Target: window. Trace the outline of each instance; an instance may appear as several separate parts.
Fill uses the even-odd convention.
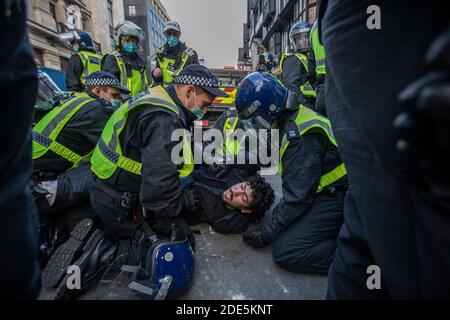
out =
[[[55,20],[56,22],[56,16],[55,3],[51,2],[50,1],[49,7],[50,5],[49,9],[50,7],[50,12],[52,16]]]
[[[132,17],[136,16],[136,6],[132,5],[128,6],[128,14],[131,18]]]
[[[107,0],[107,9],[108,23],[110,34],[110,36],[114,34],[113,14],[112,9],[112,0]]]

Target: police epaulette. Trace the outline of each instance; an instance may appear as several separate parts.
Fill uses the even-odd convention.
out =
[[[231,109],[229,109],[225,111],[225,116],[226,118],[237,117],[238,115],[237,110]]]
[[[193,56],[195,53],[195,51],[194,50],[190,48],[186,48],[185,51],[189,56]]]
[[[300,137],[301,136],[297,126],[294,121],[290,120],[292,121],[288,121],[286,125],[286,134],[287,138],[289,141]]]
[[[130,105],[140,98],[150,93],[149,90],[146,90],[132,97],[128,100],[129,105]]]

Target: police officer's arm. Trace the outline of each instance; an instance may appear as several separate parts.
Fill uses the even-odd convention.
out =
[[[171,142],[171,133],[177,128],[175,122],[174,117],[162,112],[158,112],[143,120],[139,124],[138,130],[141,140],[142,145],[141,149],[142,175],[142,182],[140,192],[141,203],[149,212],[157,217],[172,217],[178,215],[181,210],[181,189],[177,167],[173,162],[171,156],[172,149],[179,142]]]
[[[72,55],[69,61],[67,70],[66,71],[66,86],[68,91],[81,91],[83,90],[83,86],[81,83],[80,78],[83,71],[83,65],[79,56],[77,55]]]
[[[305,104],[306,100],[303,96],[300,90],[300,86],[304,84],[308,79],[308,74],[305,69],[302,63],[296,56],[293,55],[286,58],[283,63],[282,81],[288,89],[297,95],[300,103]]]
[[[102,60],[102,65],[101,67],[102,71],[108,72],[109,73],[120,79],[120,70],[118,65],[117,64],[116,58],[112,55],[106,55]]]
[[[311,86],[316,87],[317,78],[316,69],[316,63],[313,49],[311,46],[308,56],[308,72],[309,70],[308,78],[309,83],[310,81]]]
[[[85,140],[79,142],[83,144],[87,142],[93,147],[96,145],[107,122],[109,118],[113,111],[111,107],[105,103],[98,101],[93,101],[87,105],[75,115],[71,120],[66,126],[66,130],[71,130],[75,134],[84,138]]]
[[[263,231],[271,240],[276,239],[280,232],[286,229],[308,210],[313,203],[320,180],[322,169],[322,148],[323,140],[319,133],[311,133],[298,138],[291,140],[290,144],[286,151],[282,160],[283,168],[282,185],[283,197],[274,209],[271,215],[268,215],[264,222]]]

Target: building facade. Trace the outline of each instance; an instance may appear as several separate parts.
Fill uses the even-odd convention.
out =
[[[58,39],[58,33],[62,33],[74,28],[83,30],[90,33],[94,41],[97,50],[101,53],[105,53],[112,50],[113,46],[112,40],[114,25],[124,19],[123,6],[123,0],[30,0],[28,3],[28,24],[30,41],[34,49],[36,58],[40,60],[42,66],[48,67],[60,70],[65,70],[69,59],[71,55],[71,50],[63,45]]]
[[[269,50],[280,57],[285,53],[290,51],[289,36],[289,32],[293,24],[299,21],[308,21],[312,24],[316,20],[317,14],[317,0],[247,0],[247,23],[244,27],[244,43],[242,48],[239,48],[239,54],[238,65],[245,66],[255,69],[258,63],[258,55]]]
[[[144,52],[143,54],[148,62],[155,61],[156,53],[158,48],[164,45],[165,39],[163,32],[165,22],[170,20],[168,13],[160,0],[124,0],[125,16],[126,20],[129,20],[135,23],[145,31],[147,42],[144,48]]]

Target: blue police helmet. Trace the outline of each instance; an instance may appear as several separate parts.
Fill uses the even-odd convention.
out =
[[[277,56],[271,52],[265,52],[264,55],[265,59],[265,63],[269,69],[270,70],[274,68],[278,65],[279,61],[278,56]]]
[[[81,50],[82,49],[86,49],[95,50],[95,47],[92,39],[90,35],[86,32],[82,30],[76,30],[76,33],[79,35],[76,38],[75,42],[79,44]]]
[[[254,72],[243,79],[238,89],[235,101],[235,105],[241,119],[249,119],[255,116],[260,116],[268,122],[271,123],[280,116],[284,109],[286,100],[288,96],[288,89],[274,76],[268,73],[258,72]]]
[[[311,26],[309,22],[307,21],[302,21],[295,23],[291,28],[289,35],[291,45],[295,50],[299,50],[303,52],[308,51],[310,46],[309,39],[309,35],[311,30]]]
[[[175,241],[163,240],[154,243],[147,253],[141,268],[133,275],[132,280],[128,286],[135,293],[137,297],[143,300],[150,300],[175,299],[179,297],[191,287],[193,280],[195,267],[194,252],[188,239]]]

